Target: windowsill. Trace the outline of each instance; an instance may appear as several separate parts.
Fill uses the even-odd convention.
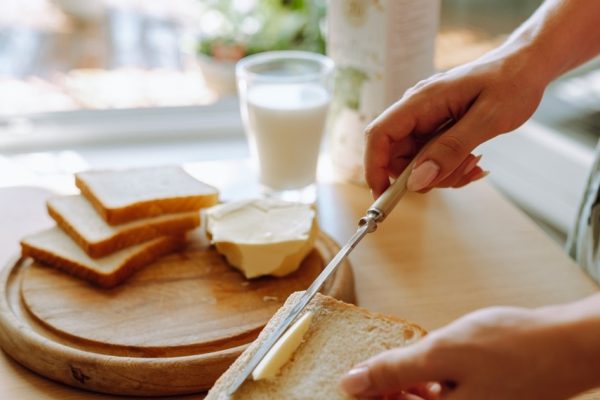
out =
[[[201,161],[236,159],[247,159],[249,155],[248,147],[244,136],[240,133],[237,137],[207,138],[180,138],[172,140],[160,140],[90,146],[84,145],[71,145],[61,149],[18,153],[0,156],[0,170],[12,172],[0,174],[0,187],[20,185],[42,186],[58,192],[67,193],[74,191],[73,173],[87,169],[120,168],[153,165],[183,164]]]
[[[43,187],[61,194],[70,194],[78,191],[74,184],[73,174],[82,170],[110,168],[116,169],[145,166],[183,164],[190,174],[203,181],[218,187],[230,187],[235,188],[235,194],[244,193],[249,197],[258,195],[257,173],[250,159],[250,153],[245,135],[233,138],[176,140],[167,142],[150,142],[134,144],[110,145],[90,147],[73,147],[63,150],[27,153],[8,156],[0,156],[0,170],[14,172],[0,175],[0,187],[15,186],[32,186]],[[320,183],[336,181],[327,153],[323,151],[319,159],[317,176]],[[240,174],[240,172],[254,169],[255,180],[247,180],[248,173]],[[222,201],[230,198],[234,193],[221,193]],[[220,181],[213,181],[217,175]]]
[[[38,114],[9,118],[0,118],[0,146],[4,153],[30,152],[55,148],[68,148],[72,146],[113,145],[161,140],[204,139],[242,137],[242,126],[237,98],[229,97],[208,106],[164,107],[129,109],[85,110]]]

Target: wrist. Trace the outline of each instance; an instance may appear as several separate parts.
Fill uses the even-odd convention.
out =
[[[600,3],[581,0],[546,0],[531,17],[516,30],[501,47],[515,48],[526,57],[535,69],[537,74],[548,83],[600,53],[600,26],[597,22],[597,16],[600,11]]]
[[[497,49],[497,56],[501,57],[504,61],[505,68],[508,76],[517,76],[522,84],[534,89],[543,92],[548,84],[561,74],[560,68],[549,61],[550,56],[544,46],[540,45],[532,38],[519,36],[518,38],[511,38]]]
[[[598,312],[600,305],[600,297],[594,295],[595,299],[591,298],[573,303],[542,308],[535,311],[538,317],[546,327],[547,332],[557,340],[553,341],[558,348],[548,350],[557,354],[557,370],[565,374],[566,384],[570,385],[574,394],[596,387],[600,387],[600,316]]]

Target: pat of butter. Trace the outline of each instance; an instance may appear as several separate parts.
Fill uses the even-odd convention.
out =
[[[309,205],[272,199],[253,199],[224,204],[213,207],[206,211],[207,223],[207,233],[218,251],[225,256],[230,264],[242,271],[248,279],[264,275],[284,276],[295,271],[314,245],[318,229],[315,210]]]
[[[303,314],[280,338],[269,351],[257,366],[252,373],[252,378],[255,380],[267,379],[275,377],[279,371],[290,359],[302,342],[303,338],[310,326],[314,314],[310,311]]]

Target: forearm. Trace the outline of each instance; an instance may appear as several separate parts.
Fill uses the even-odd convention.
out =
[[[545,307],[538,311],[555,327],[556,333],[564,345],[564,352],[557,352],[565,355],[562,367],[563,374],[572,374],[571,380],[575,383],[579,390],[585,390],[596,387],[600,387],[600,293],[579,301],[567,304]]]
[[[528,57],[541,78],[549,82],[571,69],[600,54],[600,1],[578,0],[547,0],[522,26],[516,30],[502,47],[518,51]]]

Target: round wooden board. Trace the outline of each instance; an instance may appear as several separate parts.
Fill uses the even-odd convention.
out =
[[[23,365],[49,378],[77,387],[111,394],[156,396],[192,393],[207,390],[221,374],[256,336],[269,319],[293,291],[305,289],[339,249],[338,244],[321,232],[313,251],[306,257],[298,271],[284,278],[261,278],[249,281],[226,264],[225,260],[197,234],[184,251],[164,257],[136,274],[123,284],[110,290],[96,288],[82,281],[27,259],[20,259],[5,268],[0,278],[4,294],[0,298],[0,344],[5,351]],[[351,268],[346,261],[326,284],[322,292],[348,302],[354,302],[354,284]]]

